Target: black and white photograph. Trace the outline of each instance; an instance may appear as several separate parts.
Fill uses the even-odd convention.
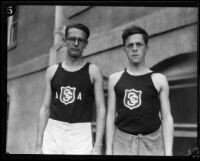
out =
[[[197,1],[186,1],[174,3],[165,1],[152,2],[146,1],[101,2],[97,1],[78,2],[74,1],[44,2],[21,1],[17,2],[2,1],[1,6],[3,13],[2,34],[3,56],[2,67],[5,80],[1,82],[2,90],[2,101],[3,139],[2,150],[4,159],[10,156],[15,159],[15,154],[27,155],[31,157],[60,156],[68,158],[73,156],[93,158],[122,157],[130,158],[145,157],[168,157],[199,158],[199,135],[198,131],[199,119],[199,79],[198,75],[199,48],[198,44],[199,24],[199,10]]]

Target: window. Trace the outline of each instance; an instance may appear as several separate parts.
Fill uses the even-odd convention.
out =
[[[17,27],[18,13],[18,9],[16,6],[15,11],[15,12],[13,16],[8,17],[8,27],[7,32],[8,30],[7,35],[7,45],[8,49],[10,49],[16,46],[17,42],[16,44],[17,40]]]
[[[178,156],[187,156],[189,149],[193,150],[192,149],[197,146],[197,123],[198,119],[197,115],[198,109],[198,96],[197,63],[197,52],[190,53],[180,54],[165,60],[154,66],[152,70],[160,72],[167,76],[170,88],[169,96],[171,108],[171,112],[174,120],[174,134],[173,151],[173,155]]]
[[[197,146],[197,88],[197,82],[196,78],[185,78],[187,79],[182,79],[169,82],[170,86],[170,97],[171,109],[174,120],[174,150],[174,155],[186,155],[188,154],[188,150],[193,148]]]

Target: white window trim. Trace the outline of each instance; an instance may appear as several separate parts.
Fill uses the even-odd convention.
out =
[[[11,40],[10,39],[11,29],[13,20],[13,16],[9,16],[11,17],[8,17],[8,26],[7,39],[7,47],[9,47],[11,42],[10,43]]]
[[[14,23],[17,23],[17,20],[16,22],[12,22],[14,21],[13,18],[15,16],[10,16],[9,18],[8,16],[8,21],[7,36],[7,48],[8,50],[16,46],[16,41],[11,40],[14,38],[11,38],[12,27]],[[13,34],[14,36],[14,33]]]

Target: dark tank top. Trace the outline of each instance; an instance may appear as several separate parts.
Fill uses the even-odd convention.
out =
[[[51,81],[51,88],[52,92],[50,108],[50,118],[53,119],[66,122],[73,123],[91,122],[92,120],[93,108],[94,96],[93,89],[93,85],[91,82],[89,72],[89,67],[90,63],[88,61],[82,68],[77,71],[71,72],[72,71],[67,71],[63,68],[61,63],[59,63],[58,67]]]
[[[151,76],[153,72],[138,76],[130,75],[125,69],[123,73],[120,78],[116,84],[114,88],[116,95],[116,107],[117,115],[115,121],[115,125],[121,130],[127,133],[135,135],[142,134],[144,135],[149,134],[155,131],[160,127],[161,123],[159,115],[160,105],[159,97],[158,92],[154,86]]]

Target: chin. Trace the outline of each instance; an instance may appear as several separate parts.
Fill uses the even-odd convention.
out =
[[[141,63],[141,61],[132,61],[132,63],[136,65]]]
[[[82,56],[80,55],[70,54],[69,56],[73,58],[80,58]]]

